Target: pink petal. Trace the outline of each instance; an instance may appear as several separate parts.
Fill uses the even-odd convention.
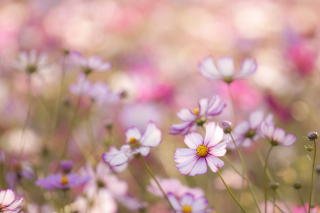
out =
[[[199,145],[203,143],[203,139],[201,135],[198,133],[192,132],[194,133],[191,133],[185,136],[185,137],[184,141],[187,146],[192,149],[196,149],[198,145]]]
[[[194,121],[197,117],[196,115],[192,113],[189,109],[181,109],[177,114],[178,117],[183,121]]]
[[[260,125],[263,120],[264,114],[262,111],[256,111],[252,113],[251,112],[249,119],[250,127],[251,129],[255,129]]]
[[[257,68],[257,64],[256,61],[252,60],[253,59],[246,58],[243,62],[240,69],[239,73],[237,73],[236,78],[240,78],[247,77],[253,74],[253,72],[254,74]]]
[[[242,122],[238,124],[234,127],[233,132],[235,134],[240,134],[240,135],[244,134],[250,130],[250,126],[248,121],[242,121]]]
[[[221,157],[219,156],[224,156],[226,152],[226,142],[225,142],[218,144],[219,145],[213,147],[209,149],[209,154],[212,154],[210,155]]]
[[[213,58],[211,56],[207,56],[199,65],[199,70],[202,75],[207,78],[211,80],[217,79],[221,79],[221,76],[218,70],[215,65]]]
[[[284,139],[282,143],[282,145],[287,146],[289,146],[293,144],[296,140],[296,136],[294,134],[288,133]]]
[[[202,175],[206,173],[207,171],[207,163],[205,157],[200,157],[196,163],[194,165],[189,175],[190,176],[198,175]]]
[[[194,201],[194,195],[191,194],[191,193],[188,193],[184,194],[181,198],[181,204],[182,206],[189,205],[187,206],[192,206],[192,205]]]
[[[168,193],[168,194],[167,196],[174,209],[177,211],[181,211],[182,209],[182,207],[176,197],[173,193]]]
[[[222,128],[215,124],[216,123],[211,122],[206,125],[206,137],[204,144],[208,146],[206,147],[211,147],[216,145],[217,144],[223,139],[224,133],[222,129]]]
[[[285,136],[285,132],[284,130],[280,128],[276,128],[274,131],[273,136],[272,135],[273,140],[277,142],[281,142],[284,138]]]
[[[195,201],[192,205],[192,210],[195,212],[200,212],[204,210],[208,205],[208,200],[203,196],[201,197],[196,200]]]
[[[194,156],[193,158],[189,159],[189,160],[182,163],[177,164],[175,167],[177,167],[181,174],[186,175],[190,173],[193,168],[199,157],[200,156]]]
[[[217,168],[222,167],[224,166],[224,162],[218,158],[210,155],[207,155],[206,157],[207,163],[213,172],[216,172],[217,170]]]
[[[181,148],[177,148],[175,153],[174,158],[175,162],[180,163],[184,162],[192,158],[197,155],[197,151],[195,149]]]

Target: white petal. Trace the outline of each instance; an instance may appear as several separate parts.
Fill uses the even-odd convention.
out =
[[[151,122],[148,122],[146,129],[146,131],[142,137],[141,140],[141,144],[143,144],[145,146],[155,147],[159,145],[162,139],[161,136],[161,131],[156,127],[155,123]]]
[[[206,136],[205,143],[203,143],[209,147],[215,146],[217,144],[223,139],[224,133],[222,129],[217,125],[215,123],[211,122],[206,125]]]
[[[250,130],[250,126],[248,121],[243,121],[241,122],[234,127],[233,132],[236,135],[242,135],[249,131]]]
[[[210,166],[210,164],[215,165],[213,166],[220,168],[218,167],[222,167],[224,166],[224,162],[218,158],[210,155],[207,155],[206,157],[208,165]]]
[[[174,156],[174,159],[176,163],[181,163],[189,160],[195,156],[197,156],[197,151],[193,149],[185,148],[177,148]]]
[[[178,168],[178,169],[181,174],[186,175],[190,173],[193,167],[197,161],[199,157],[198,156],[194,156],[191,160],[190,158],[189,160],[182,163],[180,163],[174,166]]]
[[[211,56],[207,56],[199,65],[199,70],[202,75],[207,78],[211,80],[217,79],[221,79],[221,76],[219,72],[214,63],[214,61],[212,57]]]
[[[274,141],[279,142],[280,142],[284,139],[285,135],[285,131],[284,130],[280,128],[276,128],[273,134],[273,137],[272,137]]]
[[[127,154],[129,153],[123,152],[119,152],[110,162],[110,166],[118,166],[123,164],[129,161],[130,155]]]
[[[191,149],[196,149],[198,145],[203,143],[203,139],[201,135],[198,133],[192,132],[194,133],[191,133],[185,136],[185,137],[184,141],[187,146]]]
[[[282,143],[282,145],[287,146],[289,146],[293,144],[296,140],[296,136],[290,133],[288,133],[284,139]]]
[[[208,109],[208,100],[207,98],[204,98],[200,99],[198,104],[199,106],[199,116],[201,116],[205,115]]]
[[[141,134],[138,128],[136,127],[130,127],[132,128],[128,128],[125,133],[126,135],[126,140],[127,144],[129,142],[131,138],[135,138],[136,140],[140,140],[141,136]]]
[[[143,147],[145,146],[139,148],[139,153],[143,156],[147,156],[148,155],[150,151],[150,147]]]
[[[191,206],[194,201],[194,196],[192,194],[188,193],[184,194],[181,198],[181,205],[184,206],[186,205]]]
[[[189,176],[200,175],[202,175],[206,173],[207,171],[207,165],[205,157],[200,157],[193,167],[193,168],[190,173]]]
[[[218,65],[219,70],[222,76],[227,77],[233,77],[234,71],[234,62],[232,57],[222,57],[220,58],[219,58],[217,63]]]
[[[176,197],[173,193],[169,193],[167,196],[174,209],[177,211],[181,211],[182,209],[182,208],[179,202]]]
[[[203,196],[201,197],[196,200],[195,201],[192,205],[192,210],[195,212],[200,212],[204,210],[208,205],[208,200],[204,197]]]
[[[253,59],[246,58],[242,63],[240,70],[237,74],[235,78],[240,78],[247,77],[255,73],[256,69],[257,69],[257,65],[256,61],[252,60]]]
[[[183,121],[193,121],[198,117],[195,114],[191,113],[192,112],[188,109],[181,109],[177,114],[178,117]]]
[[[262,111],[256,111],[252,113],[251,112],[249,119],[250,127],[251,129],[255,129],[260,125],[263,120],[264,114]]]

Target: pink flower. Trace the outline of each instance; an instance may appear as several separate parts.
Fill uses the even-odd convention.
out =
[[[19,53],[19,60],[12,65],[19,70],[24,71],[30,74],[35,72],[46,68],[47,66],[47,55],[43,54],[40,54],[37,58],[37,54],[35,50],[33,50],[28,53],[24,51]]]
[[[23,203],[24,199],[22,198],[15,200],[15,193],[10,189],[6,189],[8,190],[1,190],[0,193],[0,212],[19,212],[22,208],[21,204]]]
[[[185,193],[189,193],[194,195],[195,198],[198,198],[204,195],[204,193],[202,189],[200,188],[190,188],[181,184],[181,182],[177,179],[172,178],[168,179],[161,179],[157,178],[162,188],[166,194],[170,193],[174,194],[177,198],[181,198]],[[156,183],[152,178],[150,181],[151,185],[149,186],[147,186],[147,190],[151,193],[157,196],[162,197],[164,196]]]
[[[118,152],[108,152],[103,154],[102,158],[105,162],[109,163],[111,167],[118,166],[128,163],[134,154],[140,154],[143,156],[147,156],[151,149],[159,145],[162,139],[161,132],[156,126],[154,122],[149,121],[146,128],[144,135],[142,135],[137,127],[132,127],[126,130],[126,140],[127,144],[122,146]]]
[[[262,136],[261,129],[261,123],[264,121],[271,124],[272,122],[273,116],[274,115],[270,114],[264,119],[264,113],[261,111],[256,111],[251,113],[249,117],[249,121],[243,121],[235,126],[232,132],[232,136],[233,136],[237,146],[242,146],[247,147],[251,146],[252,143],[256,141]],[[231,143],[227,145],[229,146],[227,147],[233,148],[235,148],[234,147],[233,143]]]
[[[307,203],[303,206],[294,206],[292,210],[292,213],[305,213],[307,209],[308,211],[309,207],[309,204]],[[318,213],[320,210],[319,206],[314,206],[316,207],[311,208],[310,213]]]
[[[186,121],[184,123],[171,125],[170,129],[170,133],[173,134],[179,134],[184,135],[188,133],[188,132],[195,131],[199,125],[203,125],[208,119],[213,119],[211,118],[215,115],[219,115],[226,106],[226,104],[222,103],[220,96],[216,95],[214,95],[210,102],[207,98],[200,99],[198,103],[199,107],[192,110],[187,109],[183,109],[178,112],[177,115],[182,121]]]
[[[199,65],[199,70],[201,74],[205,77],[210,80],[223,80],[228,83],[231,83],[233,80],[250,76],[251,75],[255,72],[257,68],[257,64],[254,60],[247,58],[243,61],[240,70],[236,73],[235,74],[234,61],[232,57],[220,57],[217,62],[218,67],[217,65],[216,67],[214,60],[212,56],[207,56]]]
[[[199,198],[195,198],[193,194],[187,193],[182,196],[181,199],[178,199],[174,194],[170,193],[168,194],[168,198],[173,207],[177,213],[208,213],[212,211],[214,209],[212,208],[206,209],[208,205],[208,200],[203,196]]]
[[[224,162],[217,158],[225,155],[226,151],[226,143],[229,141],[227,140],[221,143],[219,143],[223,138],[224,133],[222,129],[217,125],[213,122],[206,124],[206,133],[204,141],[200,134],[196,133],[191,133],[185,136],[184,143],[190,148],[177,148],[174,158],[178,164],[176,166],[179,170],[181,174],[186,175],[193,176],[199,174],[205,174],[207,171],[207,164],[213,172],[217,172],[218,168],[224,166]]]
[[[71,54],[70,52],[69,58],[75,65],[81,68],[83,72],[87,75],[93,71],[101,72],[109,70],[111,67],[111,63],[109,62],[103,62],[101,58],[98,56],[92,56],[87,59],[81,54],[78,52],[72,52]]]
[[[284,130],[280,128],[275,128],[273,124],[269,124],[265,122],[264,121],[261,125],[261,130],[264,137],[268,139],[273,146],[279,145],[288,146],[292,145],[296,140],[296,136],[294,134],[288,133],[286,136]]]

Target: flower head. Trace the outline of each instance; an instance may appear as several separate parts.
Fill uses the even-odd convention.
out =
[[[46,189],[51,190],[59,188],[60,189],[67,189],[81,185],[85,183],[90,180],[90,177],[89,176],[85,176],[81,177],[74,173],[70,173],[68,174],[52,174],[45,178],[41,178],[37,180],[36,185],[39,186],[40,186]]]
[[[8,190],[1,190],[0,193],[0,212],[11,212],[15,213],[19,212],[22,208],[21,204],[23,203],[24,199],[22,198],[15,200],[15,192],[10,189],[6,189]]]
[[[111,167],[120,166],[127,163],[131,159],[133,155],[137,154],[141,154],[143,156],[147,156],[151,149],[159,145],[162,139],[161,132],[156,126],[154,122],[149,121],[147,125],[145,133],[142,135],[137,127],[132,127],[126,130],[126,140],[127,144],[122,146],[118,152],[108,152],[103,154],[102,158],[105,162],[109,163]]]
[[[66,174],[70,172],[73,166],[73,162],[71,161],[70,161],[64,160],[66,161],[61,161],[60,164],[60,168],[62,171],[62,172]]]
[[[252,143],[256,141],[262,136],[261,129],[261,124],[264,120],[264,122],[272,124],[273,115],[269,114],[265,119],[264,117],[264,113],[261,111],[255,111],[250,114],[249,119],[248,121],[243,121],[236,125],[233,130],[232,132],[232,136],[233,136],[237,146],[242,146],[247,147],[251,146]],[[228,144],[229,149],[230,148],[234,148],[234,145],[235,144],[232,143]]]
[[[223,138],[224,133],[222,129],[217,125],[212,122],[206,125],[206,134],[204,140],[201,135],[197,133],[191,133],[185,136],[184,143],[190,148],[177,148],[174,158],[178,164],[176,166],[179,170],[181,174],[186,175],[193,176],[199,174],[205,174],[207,171],[207,164],[213,172],[217,171],[219,167],[223,167],[225,163],[218,158],[225,155],[226,151],[226,143],[229,141],[220,142]]]
[[[77,66],[81,68],[83,72],[87,75],[91,73],[92,71],[96,71],[101,72],[109,70],[111,67],[111,63],[109,62],[103,62],[103,60],[98,56],[92,56],[87,59],[83,55],[78,52],[73,52],[69,54],[70,60]]]
[[[13,189],[15,188],[16,183],[22,183],[20,182],[24,179],[26,179],[30,180],[34,178],[34,171],[31,166],[27,163],[14,162],[12,166],[12,171],[8,172],[6,175],[6,179],[10,188]]]
[[[232,57],[220,57],[217,62],[218,67],[217,65],[216,67],[213,57],[209,56],[208,55],[199,65],[199,70],[201,74],[205,77],[210,80],[223,80],[228,83],[231,83],[233,80],[250,76],[251,75],[255,72],[257,68],[257,64],[254,60],[247,58],[243,61],[240,70],[236,73],[235,74],[234,61]]]
[[[47,66],[47,55],[43,54],[40,54],[37,58],[37,54],[35,50],[33,50],[29,52],[30,53],[24,51],[19,53],[19,60],[13,64],[14,67],[22,71],[24,71],[28,73],[29,74],[31,74],[43,69]]]
[[[292,145],[296,140],[296,136],[293,134],[289,133],[286,135],[285,136],[285,131],[282,129],[277,127],[275,128],[273,124],[269,124],[265,122],[264,121],[261,125],[261,130],[264,137],[268,139],[273,146],[279,145],[288,146]]]
[[[207,98],[204,98],[198,101],[198,108],[192,109],[194,110],[184,109],[180,110],[177,114],[177,116],[185,123],[171,125],[170,129],[170,133],[173,134],[179,134],[184,135],[188,133],[188,132],[195,131],[199,125],[203,125],[206,121],[212,119],[212,116],[220,114],[222,111],[226,106],[226,104],[222,103],[220,96],[216,95],[214,95],[210,102]]]
[[[179,200],[173,193],[169,193],[168,196],[168,198],[173,207],[177,213],[208,213],[212,211],[214,209],[212,208],[206,209],[208,205],[208,201],[204,196],[197,198],[195,198],[193,194],[187,193],[185,193]]]

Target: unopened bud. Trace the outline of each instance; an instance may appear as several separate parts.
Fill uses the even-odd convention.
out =
[[[294,183],[293,186],[295,189],[300,189],[302,186],[300,181],[298,181]]]
[[[311,152],[312,150],[313,152],[313,146],[309,145],[305,146],[305,148],[306,150]]]
[[[277,182],[272,182],[269,184],[271,189],[276,190],[278,188],[280,184]]]
[[[317,165],[315,168],[316,171],[319,175],[320,173],[320,165]]]
[[[60,168],[62,171],[62,172],[66,174],[70,172],[73,166],[73,162],[71,161],[61,161],[60,164]]]
[[[232,130],[232,123],[229,121],[225,120],[221,122],[222,126],[222,128],[225,134],[227,134],[231,132]]]
[[[314,140],[318,138],[318,136],[317,132],[310,132],[308,135],[308,139],[310,140]]]

